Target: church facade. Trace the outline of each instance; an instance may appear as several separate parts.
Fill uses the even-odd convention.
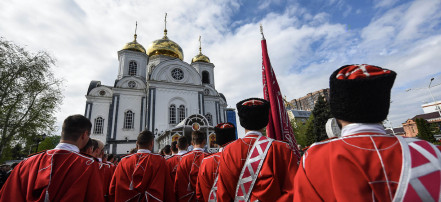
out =
[[[91,138],[99,139],[105,143],[106,153],[121,154],[126,154],[135,146],[136,138],[140,131],[147,129],[155,134],[155,142],[154,151],[157,151],[164,146],[184,135],[189,138],[192,130],[201,130],[207,133],[207,150],[216,150],[214,127],[219,123],[227,121],[227,111],[234,113],[234,109],[228,109],[226,99],[223,95],[216,90],[214,79],[214,64],[210,62],[209,58],[203,54],[199,47],[199,54],[194,57],[190,64],[183,60],[183,51],[179,45],[167,37],[167,30],[165,29],[163,38],[153,41],[147,49],[137,42],[136,33],[133,41],[126,44],[122,50],[118,51],[119,69],[114,85],[104,85],[99,81],[91,81],[86,96],[86,103],[85,116],[91,120],[92,124]]]

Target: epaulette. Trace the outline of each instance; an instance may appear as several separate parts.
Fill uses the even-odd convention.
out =
[[[44,153],[48,150],[42,150],[42,151],[35,153],[31,154],[27,156],[28,158],[42,153]]]

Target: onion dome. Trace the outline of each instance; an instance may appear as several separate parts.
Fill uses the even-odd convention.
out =
[[[165,28],[164,33],[164,38],[153,41],[147,49],[147,53],[149,56],[158,55],[164,55],[173,57],[178,58],[183,61],[183,53],[182,49],[178,44],[171,40],[167,38],[167,31]]]
[[[192,63],[195,62],[203,62],[210,63],[210,62],[209,58],[201,53],[201,49],[199,53],[199,54],[194,57],[193,56]]]
[[[195,62],[203,62],[210,63],[210,61],[208,57],[202,54],[201,49],[201,36],[199,36],[199,54],[194,57],[193,56],[192,63]]]
[[[135,51],[139,52],[146,53],[146,51],[144,47],[140,44],[138,43],[136,39],[137,39],[137,35],[135,33],[134,38],[134,40],[133,41],[128,43],[124,46],[122,50],[128,50]]]

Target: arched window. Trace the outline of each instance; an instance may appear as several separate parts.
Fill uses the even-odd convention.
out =
[[[134,61],[130,61],[129,64],[129,75],[132,76],[136,76],[137,72],[137,63]]]
[[[210,83],[209,74],[207,71],[203,71],[202,74],[202,83],[205,84],[209,84]]]
[[[185,107],[184,105],[180,105],[178,109],[179,121],[180,122],[185,119]]]
[[[134,114],[133,112],[129,110],[130,111],[125,112],[124,119],[124,129],[133,129],[134,127]]]
[[[103,134],[104,119],[101,117],[99,117],[95,119],[94,122],[94,127],[93,134]]]
[[[205,115],[205,116],[208,121],[210,125],[213,125],[212,120],[212,115],[209,113]]]
[[[176,124],[176,109],[175,105],[171,105],[169,108],[169,123],[172,124]]]

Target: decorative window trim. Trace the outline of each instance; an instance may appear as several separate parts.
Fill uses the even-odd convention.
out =
[[[178,109],[177,108],[178,114],[178,123],[180,123],[182,121],[186,118],[186,109],[184,105],[180,105]]]
[[[132,129],[130,130],[134,129],[135,116],[135,112],[134,114],[131,110],[129,110],[124,113],[124,118],[123,129]]]
[[[103,134],[104,124],[104,119],[101,117],[97,117],[96,119],[95,117],[94,124],[93,134]]]
[[[202,77],[202,83],[205,84],[210,84],[210,73],[208,71],[204,70],[201,75]]]
[[[175,68],[170,72],[173,79],[178,80],[182,80],[184,78],[184,74],[183,70],[182,70],[179,68]]]
[[[128,74],[131,76],[136,76],[137,74],[137,66],[138,66],[136,61],[133,60],[129,62]]]
[[[176,107],[173,103],[171,106],[170,104],[169,111],[169,124],[176,124]]]

